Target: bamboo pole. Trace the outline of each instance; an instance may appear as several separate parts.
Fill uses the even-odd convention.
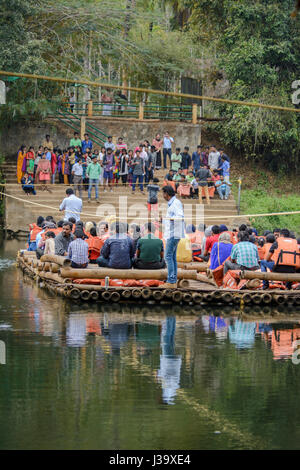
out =
[[[184,279],[180,279],[182,280],[179,280],[177,285],[179,289],[180,288],[188,288],[189,286],[189,280]]]
[[[250,293],[246,293],[242,295],[242,301],[246,304],[248,304],[252,302],[252,298]]]
[[[131,297],[131,290],[124,290],[121,295],[122,295],[123,298],[128,299]]]
[[[155,290],[153,293],[153,298],[158,301],[162,299],[164,296],[163,290]]]
[[[111,295],[110,300],[113,302],[119,302],[120,298],[120,293],[116,291],[112,292]]]
[[[272,301],[273,299],[271,294],[269,293],[266,293],[262,294],[262,301],[264,304],[268,304],[272,303]]]
[[[244,279],[256,279],[274,281],[284,281],[289,282],[287,281],[296,282],[300,282],[300,273],[285,273],[265,272],[267,273],[262,272],[246,271],[241,271],[241,278]]]
[[[132,292],[132,297],[136,299],[138,299],[142,297],[142,290],[137,288],[135,289],[133,289]]]
[[[107,290],[108,291],[103,291],[101,294],[102,298],[107,301],[110,300],[111,296],[111,292]]]
[[[207,96],[199,96],[191,94],[178,93],[174,92],[169,92],[162,90],[157,90],[134,87],[123,86],[123,89],[142,93],[147,93],[168,96],[172,96],[186,98],[193,98],[198,100],[202,100],[222,103],[233,104],[243,106],[276,110],[299,113],[300,109],[279,106],[253,102],[249,102],[211,97]],[[97,87],[101,87],[115,89],[119,89],[120,86],[109,83],[95,82],[88,80],[80,80],[57,77],[51,77],[43,75],[9,72],[0,70],[0,76],[10,76],[23,78],[36,79],[65,83],[74,83]]]
[[[203,283],[205,283],[213,286],[216,287],[216,285],[215,281],[204,276],[199,274],[198,273],[196,277],[197,279],[197,280]]]
[[[74,289],[71,289],[70,293],[70,297],[76,300],[80,298],[80,290],[76,288],[72,288]]]
[[[183,293],[183,294],[182,298],[184,302],[188,303],[192,301],[192,294],[188,292],[187,292]]]
[[[66,259],[65,257],[56,255],[52,255],[46,254],[48,255],[43,255],[40,259],[41,262],[46,262],[55,263],[61,266],[63,266]]]
[[[54,263],[50,263],[50,271],[53,273],[58,273],[60,268],[58,264]]]
[[[257,305],[261,303],[262,301],[262,296],[259,294],[253,294],[252,297],[252,302]]]
[[[88,269],[75,269],[62,267],[60,271],[62,278],[81,279],[103,279],[107,276],[113,279],[134,279],[141,280],[145,279],[158,280],[166,280],[168,275],[167,270],[137,270],[133,269],[123,270],[106,268]],[[187,271],[179,269],[177,275],[179,279],[191,279],[196,280],[200,277],[201,282],[206,282],[215,286],[213,282],[202,276],[198,275],[196,271]]]
[[[91,293],[87,290],[82,290],[84,291],[81,291],[80,295],[81,299],[86,301],[89,300],[90,294]]]
[[[152,293],[150,289],[148,288],[143,288],[141,292],[143,299],[147,300],[147,299],[151,298]]]
[[[174,291],[172,295],[172,297],[173,301],[177,303],[181,302],[182,298],[182,292],[180,291]]]
[[[286,301],[285,297],[286,296],[282,295],[278,294],[280,295],[274,295],[273,298],[276,303],[280,305],[285,303]]]
[[[95,301],[97,301],[99,297],[99,296],[98,292],[94,291],[93,291],[91,292],[90,293],[90,300]]]
[[[202,302],[203,297],[201,293],[192,293],[192,298],[194,302],[194,303],[199,304]]]

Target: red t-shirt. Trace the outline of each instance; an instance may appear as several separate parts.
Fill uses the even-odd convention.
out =
[[[219,237],[220,234],[214,234],[206,239],[206,241],[205,250],[209,253],[210,253],[214,243],[218,241]]]

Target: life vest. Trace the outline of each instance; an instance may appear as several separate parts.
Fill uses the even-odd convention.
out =
[[[189,238],[181,238],[178,244],[177,253],[177,261],[180,262],[185,262],[187,263],[192,261],[192,255],[191,242]]]
[[[41,238],[42,238],[44,242],[45,240],[46,234],[49,232],[53,232],[55,235],[56,236],[60,233],[62,232],[62,228],[52,228],[54,229],[48,228],[45,232],[41,234]]]
[[[261,247],[262,246],[257,246],[259,258],[260,260],[264,260],[265,258],[266,253],[265,246]]]
[[[104,243],[104,240],[99,237],[91,237],[87,239],[86,242],[88,245],[89,260],[94,260],[98,258],[100,254],[101,249]]]
[[[40,233],[43,229],[35,224],[35,223],[31,224],[29,226],[30,230],[31,228],[30,235],[30,242],[32,242],[36,241],[36,237],[38,233]]]
[[[275,262],[275,266],[285,266],[296,267],[300,265],[299,255],[300,255],[298,244],[296,239],[279,237],[277,240],[278,247],[275,251],[273,257],[273,261]]]
[[[264,253],[264,258],[262,259],[265,259],[269,253],[269,251],[271,247],[274,244],[272,243],[265,243],[264,247],[263,245]],[[275,259],[274,258],[274,254],[272,254],[271,260]]]

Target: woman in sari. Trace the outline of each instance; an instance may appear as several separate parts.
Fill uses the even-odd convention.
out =
[[[69,184],[69,180],[70,168],[68,152],[66,150],[63,154],[62,159],[62,173],[64,177],[64,184],[67,185]]]
[[[34,175],[34,171],[35,157],[34,147],[30,147],[28,153],[27,151],[26,157],[23,161],[23,163],[22,170],[23,174],[28,173],[33,179]]]
[[[19,150],[18,152],[17,163],[17,169],[16,173],[17,177],[17,182],[20,183],[23,175],[23,173],[22,169],[24,160],[26,156],[26,146],[22,145]]]
[[[46,159],[46,155],[44,154],[43,154],[38,164],[37,171],[37,176],[38,180],[42,183],[41,190],[45,191],[46,190],[50,192],[52,192],[48,186],[46,184],[50,182],[51,172],[51,165],[50,161]]]

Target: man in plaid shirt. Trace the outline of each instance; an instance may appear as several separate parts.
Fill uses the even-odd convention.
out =
[[[233,247],[231,254],[230,259],[225,262],[224,267],[224,276],[228,270],[237,270],[241,269],[248,270],[255,270],[259,269],[259,258],[257,246],[249,241],[249,235],[247,231],[243,231],[238,233],[238,238],[239,242],[235,245]]]
[[[88,244],[84,240],[84,232],[80,229],[76,229],[74,233],[75,240],[70,243],[68,250],[68,254],[67,258],[71,260],[71,268],[87,268],[89,260],[88,255]]]

